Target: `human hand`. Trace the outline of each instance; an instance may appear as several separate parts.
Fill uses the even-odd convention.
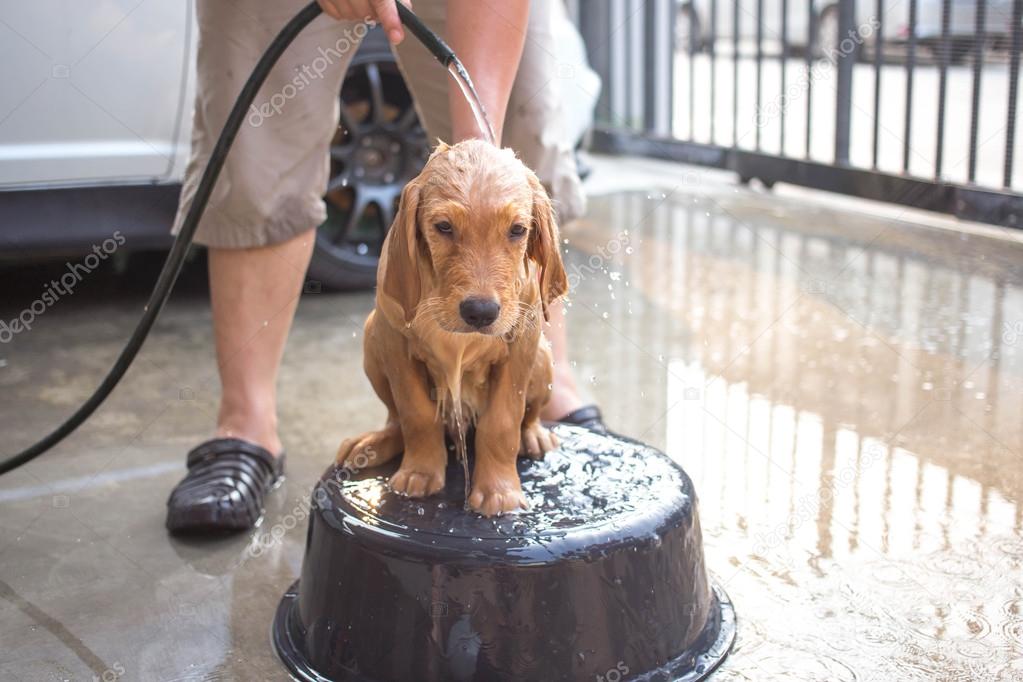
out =
[[[404,31],[397,12],[396,0],[318,0],[321,9],[328,15],[337,20],[355,21],[368,19],[380,23],[383,27],[390,42],[396,45],[404,39]]]

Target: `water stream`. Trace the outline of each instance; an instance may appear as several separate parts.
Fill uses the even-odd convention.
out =
[[[496,145],[496,136],[490,122],[485,109],[473,85],[468,73],[460,62],[456,58],[447,67],[448,72],[459,86],[473,112],[478,127],[483,134],[485,140]]]
[[[453,412],[455,431],[455,445],[457,455],[462,467],[464,476],[464,501],[463,505],[465,510],[469,510],[469,500],[471,484],[466,438],[467,426],[464,422],[462,415],[462,408],[460,400],[455,403]]]

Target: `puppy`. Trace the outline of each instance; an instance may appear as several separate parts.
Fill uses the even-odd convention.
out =
[[[549,305],[566,292],[567,284],[551,202],[536,176],[509,151],[475,139],[452,146],[440,144],[420,174],[404,188],[396,218],[384,243],[378,271],[376,305],[364,325],[364,369],[374,389],[389,411],[385,427],[342,442],[337,455],[339,465],[368,457],[375,467],[403,452],[400,467],[389,480],[393,491],[417,498],[442,490],[448,457],[443,435],[475,423],[475,462],[469,499],[470,508],[488,516],[527,507],[515,465],[519,453],[538,459],[557,445],[555,437],[539,422],[539,412],[550,396],[553,357],[541,329]]]

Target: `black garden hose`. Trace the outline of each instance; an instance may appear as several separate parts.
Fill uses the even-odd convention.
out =
[[[53,431],[29,447],[0,461],[0,476],[32,460],[56,445],[90,417],[115,388],[134,360],[168,298],[178,277],[211,193],[235,138],[259,90],[276,63],[297,35],[323,11],[316,2],[311,2],[289,21],[265,50],[236,99],[214,148],[180,230],[176,237],[138,324],[115,362],[101,383],[82,405]],[[398,1],[397,6],[400,20],[418,40],[423,43],[445,68],[453,63],[461,67],[453,51],[409,9]]]

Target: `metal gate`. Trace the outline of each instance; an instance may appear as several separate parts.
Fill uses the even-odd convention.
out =
[[[584,38],[590,63],[603,79],[592,146],[597,151],[637,154],[735,171],[743,181],[784,182],[945,213],[1002,226],[1023,227],[1023,173],[1014,161],[1023,151],[1023,142],[1016,134],[1023,0],[578,0],[568,4]]]

